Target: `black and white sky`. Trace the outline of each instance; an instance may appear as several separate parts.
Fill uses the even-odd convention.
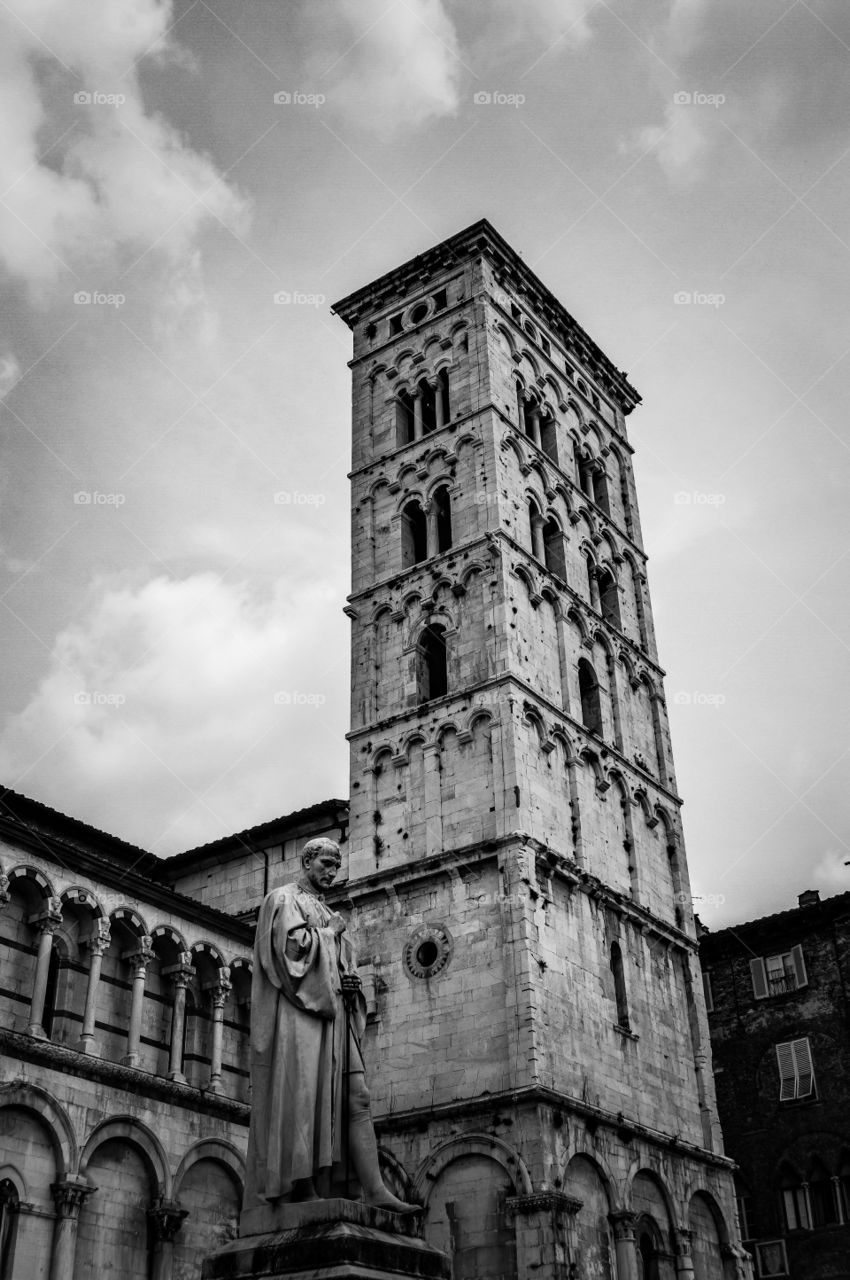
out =
[[[253,0],[9,0],[0,7],[0,272],[0,392],[2,396],[0,774],[6,785],[164,855],[347,791],[348,619],[349,331],[329,313],[331,302],[482,216],[491,221],[640,390],[645,402],[629,420],[697,911],[711,927],[793,905],[799,890],[849,888],[847,731],[850,295],[850,6],[839,0]]]

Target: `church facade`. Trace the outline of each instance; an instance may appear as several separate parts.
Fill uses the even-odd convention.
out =
[[[369,1011],[364,1050],[387,1184],[426,1205],[426,1237],[452,1257],[455,1278],[585,1277],[602,1280],[728,1280],[749,1273],[738,1234],[731,1162],[723,1155],[662,679],[658,662],[626,422],[638,393],[497,232],[483,221],[335,304],[353,334],[351,800],[329,802],[162,861],[24,799],[6,795],[0,820],[3,1057],[0,1066],[0,1280],[67,1280],[111,1268],[123,1277],[186,1280],[199,1275],[201,1255],[232,1233],[241,1192],[249,1100],[246,1070],[252,924],[264,893],[296,875],[300,847],[319,833],[341,841],[343,873],[329,896],[357,939]]]

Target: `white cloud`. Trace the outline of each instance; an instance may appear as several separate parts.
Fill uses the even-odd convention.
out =
[[[20,376],[20,364],[12,351],[0,352],[0,400],[4,399],[10,392]]]
[[[658,126],[648,126],[639,131],[632,149],[640,153],[652,150],[670,180],[687,182],[695,180],[702,175],[703,163],[708,144],[705,128],[705,118],[700,115],[700,107],[670,102],[666,108],[664,125]]]
[[[147,55],[164,56],[171,47],[166,32],[172,18],[171,3],[141,0],[12,0],[0,10],[0,193],[0,260],[10,272],[40,289],[81,263],[101,263],[119,250],[142,253],[152,246],[176,259],[192,245],[202,226],[218,219],[235,227],[245,217],[245,203],[207,157],[195,151],[165,119],[145,109],[135,63]]]
[[[531,37],[549,42],[556,42],[560,48],[577,48],[591,37],[591,29],[587,20],[590,13],[598,7],[598,0],[530,0],[518,5],[515,0],[488,0],[484,11],[486,26],[485,35],[488,40],[494,39],[507,46],[520,37]]]
[[[416,127],[428,120],[453,114],[458,106],[457,80],[461,69],[456,31],[440,0],[398,0],[388,5],[386,0],[340,0],[335,7],[335,39],[333,52],[328,55],[327,79],[322,79],[315,89],[327,84],[328,105],[354,124],[387,135],[403,127]],[[324,14],[313,5],[316,21],[324,23]]]
[[[5,784],[158,852],[173,852],[325,797],[333,785],[333,765],[344,791],[346,751],[343,735],[347,713],[347,667],[315,645],[315,623],[326,616],[331,630],[338,611],[338,597],[322,585],[259,591],[204,573],[173,581],[162,576],[138,585],[101,581],[93,585],[93,603],[83,618],[57,635],[48,671],[26,708],[9,719],[0,742],[0,770]]]

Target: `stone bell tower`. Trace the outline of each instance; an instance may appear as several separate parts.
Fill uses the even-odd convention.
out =
[[[453,1256],[455,1277],[703,1278],[747,1274],[737,1230],[733,1180],[717,1123],[706,1023],[662,680],[655,643],[626,420],[640,399],[635,389],[489,223],[483,220],[355,292],[333,308],[353,331],[351,805],[346,898],[368,978],[371,1011],[365,1049],[388,1178],[427,1204],[426,1236]]]

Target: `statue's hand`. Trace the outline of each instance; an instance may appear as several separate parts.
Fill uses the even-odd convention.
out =
[[[329,922],[329,926],[335,935],[340,935],[346,930],[346,922],[339,914],[333,913]]]
[[[362,990],[362,983],[359,975],[352,973],[342,973],[341,978],[342,988],[343,992],[358,992]]]

